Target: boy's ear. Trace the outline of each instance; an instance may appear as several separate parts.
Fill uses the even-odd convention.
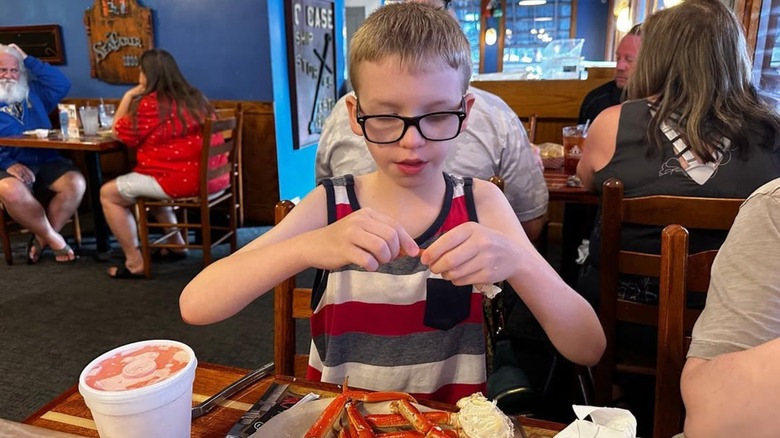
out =
[[[468,125],[470,112],[473,105],[477,97],[470,93],[466,93],[464,96],[465,108],[466,113],[466,117],[462,123],[461,132],[465,131]]]
[[[345,103],[347,107],[350,126],[354,134],[361,136],[363,136],[363,132],[361,127],[357,120],[357,99],[355,95],[350,95],[346,97]]]

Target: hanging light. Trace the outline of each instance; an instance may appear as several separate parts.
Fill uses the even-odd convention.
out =
[[[669,8],[677,5],[681,3],[682,3],[683,0],[663,0],[664,9],[665,8]]]
[[[546,4],[548,2],[545,0],[520,0],[518,4],[520,6],[537,6]]]
[[[613,13],[616,18],[616,27],[618,31],[623,33],[628,32],[631,28],[633,24],[631,18],[631,12],[630,5],[628,0],[616,0],[613,9]]]
[[[485,44],[491,46],[497,43],[497,32],[495,28],[491,27],[486,30],[485,35]]]

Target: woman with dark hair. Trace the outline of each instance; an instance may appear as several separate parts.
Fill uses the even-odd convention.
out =
[[[688,0],[679,5],[653,13],[642,25],[642,43],[634,69],[627,86],[629,101],[607,109],[598,116],[591,126],[577,173],[587,189],[600,193],[603,182],[616,177],[624,183],[624,196],[628,198],[656,195],[745,198],[765,183],[780,176],[780,117],[774,109],[760,100],[751,75],[751,65],[741,25],[731,10],[718,0]],[[626,250],[660,253],[660,230],[652,227],[623,227],[622,246]],[[598,222],[590,241],[590,255],[577,289],[591,300],[597,298],[600,236]],[[643,302],[657,302],[657,283],[645,278],[621,278],[618,292],[621,298]],[[725,238],[725,234],[691,230],[691,252],[718,248]]]
[[[113,278],[142,278],[143,260],[138,244],[137,228],[131,208],[139,197],[166,199],[191,196],[198,194],[200,153],[202,142],[201,129],[205,120],[214,116],[214,109],[203,94],[187,82],[171,54],[162,49],[153,49],[143,53],[140,62],[139,84],[125,93],[117,109],[113,128],[117,138],[129,147],[137,149],[137,165],[132,171],[104,184],[101,189],[101,203],[108,223],[126,257],[124,265],[110,267],[108,273]],[[187,256],[187,252],[162,249],[153,256],[161,260],[178,260]],[[175,213],[169,208],[160,208],[151,212],[161,222],[176,223]],[[182,235],[176,233],[168,239],[170,243],[183,243]],[[224,187],[210,187],[215,191]]]

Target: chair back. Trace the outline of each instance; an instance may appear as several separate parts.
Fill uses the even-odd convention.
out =
[[[308,354],[296,354],[296,320],[310,319],[312,312],[310,307],[312,292],[312,288],[296,288],[296,277],[292,276],[275,286],[274,291],[274,354],[275,370],[277,374],[299,377],[305,377],[308,364]],[[275,224],[279,224],[293,208],[294,204],[286,199],[276,204],[275,209]]]
[[[209,192],[208,187],[227,175],[230,187],[235,192],[237,174],[236,169],[238,145],[240,141],[238,133],[240,115],[235,113],[224,118],[206,120],[202,129],[203,143],[201,150],[200,185],[200,196],[206,196]],[[225,142],[218,144],[213,144],[213,139],[219,135]],[[223,165],[215,165],[224,155],[227,159]]]
[[[537,114],[533,114],[528,117],[528,119],[522,122],[527,134],[528,139],[532,143],[536,143],[536,133],[537,121],[538,117]]]
[[[621,236],[623,224],[664,227],[670,224],[679,224],[689,229],[718,230],[728,231],[733,223],[743,199],[686,197],[662,195],[623,199],[623,185],[618,179],[610,179],[603,184],[601,227],[600,298],[598,315],[606,335],[607,345],[601,360],[594,369],[595,391],[595,404],[610,405],[614,370],[651,375],[655,373],[655,364],[652,360],[645,363],[615,363],[615,328],[618,321],[654,326],[658,325],[658,306],[618,299],[618,279],[620,275],[627,274],[660,278],[661,266],[661,255],[621,250]]]
[[[658,340],[656,370],[656,386],[654,428],[654,437],[670,437],[682,431],[683,423],[683,404],[681,396],[680,383],[681,375],[690,341],[690,332],[701,311],[697,309],[686,309],[688,292],[706,293],[710,283],[711,269],[718,250],[705,251],[689,255],[689,234],[686,228],[675,223],[664,228],[661,239],[661,264],[659,296]]]

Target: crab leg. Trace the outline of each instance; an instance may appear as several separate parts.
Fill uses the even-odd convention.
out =
[[[342,393],[335,397],[334,399],[321,414],[306,434],[304,438],[324,438],[329,433],[333,426],[341,416],[349,397],[347,393]]]
[[[401,431],[399,432],[393,432],[381,433],[376,435],[377,438],[423,438],[426,436],[420,432],[414,431]]]
[[[409,421],[400,414],[373,414],[365,417],[368,422],[375,428],[384,428],[409,426]],[[441,425],[447,425],[453,427],[458,427],[457,414],[443,411],[432,411],[428,412],[424,412],[421,414],[433,423]]]
[[[415,407],[408,400],[397,400],[390,403],[390,409],[394,412],[402,415],[412,426],[417,431],[425,433],[425,438],[446,438],[451,436],[438,426],[433,423],[427,418]]]
[[[371,426],[360,413],[355,405],[350,401],[346,406],[346,412],[350,427],[350,429],[354,428],[355,434],[352,435],[361,438],[374,438],[375,436]]]
[[[351,399],[367,403],[371,403],[400,400],[405,400],[414,403],[417,401],[410,394],[402,392],[372,392],[352,390],[347,390],[346,392]]]

